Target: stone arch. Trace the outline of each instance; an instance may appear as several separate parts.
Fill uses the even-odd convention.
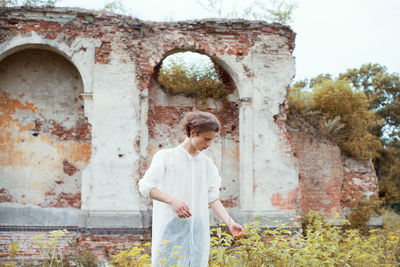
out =
[[[54,40],[46,39],[34,32],[31,32],[30,35],[23,36],[19,35],[11,39],[0,44],[0,61],[6,57],[21,50],[32,48],[37,48],[54,52],[61,55],[75,67],[81,76],[84,88],[84,93],[92,93],[93,75],[92,75],[94,64],[95,49],[101,42],[97,40],[87,40],[79,37],[72,45],[68,45],[58,40]]]
[[[238,207],[240,190],[239,185],[240,181],[239,158],[239,111],[236,104],[239,98],[238,90],[234,81],[229,73],[220,64],[222,60],[202,52],[186,49],[173,49],[166,53],[154,68],[154,72],[152,76],[151,86],[149,86],[148,97],[149,101],[147,126],[148,128],[148,141],[147,152],[150,159],[157,150],[163,148],[172,147],[183,141],[184,136],[179,127],[179,123],[184,113],[192,110],[196,103],[195,98],[178,95],[174,96],[170,95],[161,89],[162,86],[158,83],[157,78],[158,72],[164,59],[173,54],[180,52],[193,52],[208,56],[213,63],[224,87],[229,93],[228,98],[229,106],[228,111],[224,108],[221,101],[208,100],[204,110],[214,113],[221,120],[222,127],[220,134],[206,153],[211,157],[219,168],[223,179],[221,199],[227,207]]]
[[[85,88],[82,76],[70,56],[64,52],[47,44],[11,42],[0,47],[0,96],[2,100],[0,107],[4,115],[0,122],[1,132],[1,149],[0,176],[5,191],[11,196],[8,202],[13,202],[17,205],[31,204],[42,207],[68,207],[79,209],[81,205],[81,187],[82,173],[88,164],[91,154],[91,127],[85,115],[83,99],[80,97]]]

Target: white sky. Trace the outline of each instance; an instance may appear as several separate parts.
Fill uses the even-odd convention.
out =
[[[400,0],[298,0],[298,6],[294,13],[292,28],[297,34],[294,54],[296,58],[296,80],[313,77],[321,73],[329,73],[335,75],[350,68],[357,68],[366,63],[378,63],[387,67],[389,72],[395,72],[400,73]],[[205,10],[194,0],[121,0],[122,4],[127,8],[132,15],[144,20],[163,21],[197,19],[215,16]],[[79,7],[93,9],[102,9],[106,0],[60,0],[56,6]],[[245,7],[251,0],[224,0],[227,7],[231,8],[233,4]]]

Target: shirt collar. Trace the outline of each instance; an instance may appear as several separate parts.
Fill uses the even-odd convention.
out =
[[[200,151],[198,152],[200,153],[195,156],[191,155],[180,143],[177,147],[178,150],[182,151],[191,158],[195,159],[202,155],[202,151]]]

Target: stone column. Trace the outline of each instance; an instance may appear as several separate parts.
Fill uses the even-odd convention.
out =
[[[252,211],[254,206],[253,199],[254,201],[253,190],[254,181],[253,166],[253,122],[252,97],[246,97],[238,99],[239,111],[239,118],[240,150],[240,206],[241,210],[246,211]]]
[[[92,112],[89,121],[92,126],[92,155],[89,165],[85,171],[82,181],[82,205],[79,225],[85,227],[126,227],[139,228],[143,227],[143,217],[140,210],[140,197],[136,188],[134,178],[140,158],[140,147],[136,146],[141,134],[141,109],[140,92],[136,86],[135,73],[135,65],[124,50],[119,47],[120,43],[115,43],[113,47],[112,60],[107,64],[96,64],[94,68]]]

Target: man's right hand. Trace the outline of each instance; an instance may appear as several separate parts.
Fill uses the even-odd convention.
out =
[[[173,210],[179,218],[187,218],[192,216],[190,212],[189,207],[183,202],[161,191],[154,187],[150,191],[150,197],[153,199],[169,204],[172,208]]]
[[[176,214],[179,218],[187,218],[192,216],[189,208],[185,203],[181,201],[176,199],[172,199],[169,203]]]

